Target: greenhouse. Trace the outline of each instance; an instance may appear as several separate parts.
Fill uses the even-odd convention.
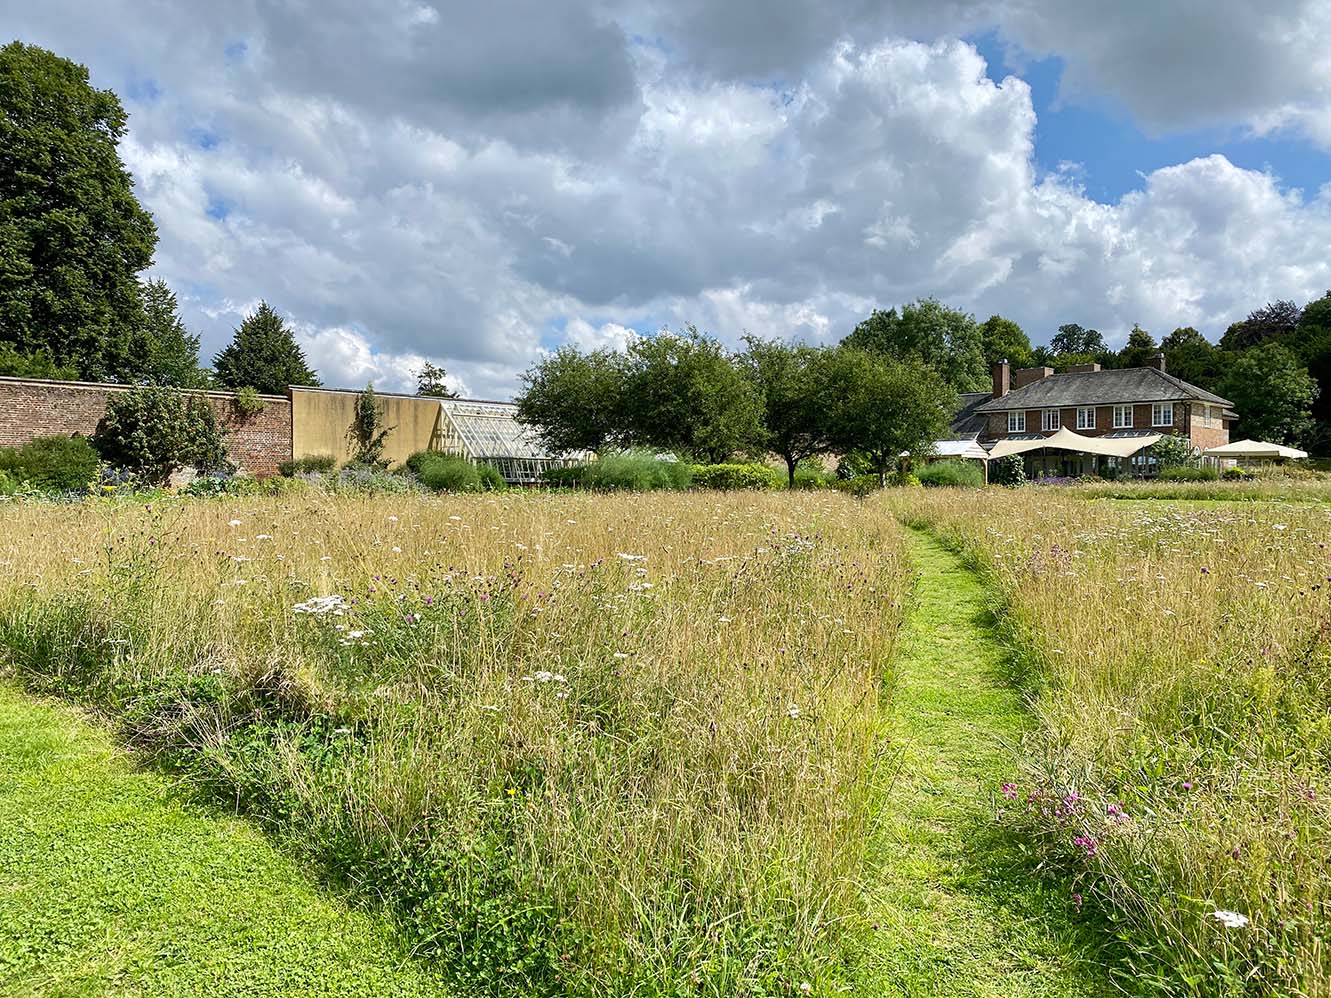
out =
[[[517,421],[517,406],[510,403],[449,399],[440,401],[438,450],[491,464],[509,484],[527,484],[539,482],[543,471],[581,462],[589,456],[581,453],[559,456],[550,454],[533,431]]]

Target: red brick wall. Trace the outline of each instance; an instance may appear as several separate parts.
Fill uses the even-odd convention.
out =
[[[38,436],[59,435],[92,435],[104,413],[107,397],[113,393],[127,390],[125,386],[88,383],[0,378],[0,446],[18,446]],[[226,442],[230,459],[245,471],[260,477],[275,473],[279,463],[291,458],[291,407],[289,398],[277,396],[260,396],[266,405],[261,412],[246,418],[235,409],[233,393],[205,391],[205,396],[227,433]]]
[[[1195,424],[1191,417],[1190,404],[1175,402],[1174,407],[1174,424],[1172,428],[1152,426],[1152,404],[1133,405],[1133,429],[1168,433],[1173,432],[1188,436],[1196,447],[1202,450],[1230,442],[1228,424],[1222,427],[1205,427]],[[1101,436],[1114,431],[1112,406],[1097,406],[1096,411],[1096,425],[1094,429],[1077,429],[1076,408],[1064,408],[1060,410],[1060,425],[1084,436]],[[1007,413],[994,413],[987,416],[987,429],[983,439],[1001,439],[1007,437]],[[1053,431],[1043,431],[1043,409],[1026,410],[1026,434],[1041,433],[1051,436]]]

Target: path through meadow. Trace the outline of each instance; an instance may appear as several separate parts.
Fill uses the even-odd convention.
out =
[[[877,839],[872,911],[878,930],[870,976],[883,994],[1020,998],[1067,998],[1105,993],[1107,973],[1097,965],[1087,932],[1075,922],[1068,896],[1041,887],[994,827],[994,799],[1003,781],[1013,776],[1014,754],[1029,718],[1005,674],[1006,651],[993,633],[984,588],[979,578],[930,535],[909,529],[912,556],[919,577],[896,665],[892,710],[897,754],[889,761],[892,784]]]

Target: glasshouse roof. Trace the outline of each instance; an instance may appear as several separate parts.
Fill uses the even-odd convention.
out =
[[[587,454],[552,454],[533,431],[517,421],[517,405],[509,403],[447,399],[440,401],[442,434],[445,449],[459,451],[474,460],[482,460],[494,465],[503,477],[510,482],[532,482],[538,480],[542,471],[586,459]]]

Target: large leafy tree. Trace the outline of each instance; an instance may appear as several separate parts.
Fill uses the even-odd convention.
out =
[[[0,340],[21,355],[43,355],[92,379],[120,378],[117,361],[125,355],[124,341],[141,325],[138,273],[150,264],[157,237],[153,220],[135,199],[131,177],[118,156],[118,143],[126,129],[126,115],[115,93],[91,87],[86,68],[35,46],[14,42],[0,49]]]
[[[1029,337],[1016,322],[998,315],[992,315],[979,327],[986,364],[991,367],[998,362],[1006,360],[1015,368],[1025,368],[1033,365],[1033,351]]]
[[[175,295],[164,281],[154,278],[143,285],[141,294],[143,314],[141,325],[131,335],[126,344],[125,354],[119,363],[121,377],[126,381],[189,388],[204,388],[210,380],[199,364],[199,336],[190,333],[181,320]]]
[[[1183,380],[1211,391],[1217,391],[1223,378],[1225,356],[1194,327],[1178,327],[1163,339],[1160,346],[1166,357],[1166,366],[1169,373]]]
[[[1223,394],[1233,402],[1239,415],[1238,436],[1281,443],[1307,442],[1313,429],[1312,406],[1318,395],[1317,384],[1293,352],[1278,342],[1267,342],[1237,354],[1223,385]]]
[[[957,393],[935,369],[916,358],[899,360],[841,346],[827,360],[827,376],[837,389],[830,399],[827,415],[832,446],[842,453],[859,453],[883,483],[904,452],[919,455],[930,453],[935,441],[944,437],[957,402]]]
[[[1135,323],[1128,336],[1126,344],[1116,357],[1116,366],[1122,368],[1134,368],[1147,366],[1161,349],[1152,335]]]
[[[1331,290],[1325,296],[1308,304],[1303,310],[1295,333],[1285,341],[1304,365],[1318,385],[1318,396],[1312,407],[1312,415],[1316,423],[1316,429],[1308,443],[1320,453],[1327,453],[1331,448]]]
[[[317,387],[321,382],[307,364],[303,352],[279,315],[265,302],[261,301],[255,312],[245,318],[235,332],[232,342],[214,358],[213,369],[218,382],[227,388],[236,389],[248,387],[266,394],[283,394],[289,385]]]
[[[1068,323],[1058,327],[1058,333],[1051,339],[1050,348],[1057,355],[1101,355],[1108,351],[1101,333],[1094,329],[1087,329],[1076,323]]]
[[[585,354],[571,346],[565,346],[538,362],[522,376],[523,388],[517,399],[519,421],[534,429],[546,447],[556,454],[582,450],[599,451],[622,438],[624,426],[622,401],[626,376],[625,356],[606,349]]]
[[[637,444],[671,449],[710,462],[721,462],[738,452],[762,446],[761,398],[728,351],[719,342],[688,324],[680,334],[667,331],[632,342],[628,349],[622,409],[629,441]]]
[[[899,314],[896,309],[876,310],[856,327],[842,342],[844,346],[898,360],[918,359],[939,372],[956,391],[980,391],[990,383],[982,333],[971,314],[950,308],[933,298],[925,298],[903,307]]]
[[[787,466],[789,487],[794,488],[798,462],[829,452],[831,448],[827,415],[830,395],[827,374],[827,351],[804,344],[792,344],[750,336],[745,338],[746,348],[739,361],[758,395],[762,409],[762,446],[783,459]]]
[[[1246,350],[1270,340],[1278,340],[1288,336],[1299,324],[1302,311],[1294,301],[1280,300],[1268,304],[1250,313],[1247,318],[1230,326],[1222,336],[1219,345],[1224,350]]]

